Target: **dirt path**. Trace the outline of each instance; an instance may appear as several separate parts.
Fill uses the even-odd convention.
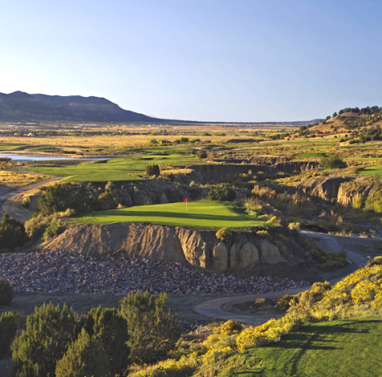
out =
[[[3,208],[4,203],[13,197],[28,191],[31,190],[35,189],[41,186],[48,184],[52,182],[57,181],[62,179],[62,177],[54,177],[49,179],[35,183],[34,184],[19,188],[8,191],[4,193],[0,194],[0,221],[5,210]]]
[[[233,312],[226,310],[233,305],[245,302],[254,301],[259,298],[278,298],[288,294],[296,294],[307,289],[306,287],[280,291],[271,293],[225,297],[208,300],[196,305],[194,309],[198,314],[221,320],[233,320],[250,325],[258,325],[267,321],[271,318],[275,317],[275,313],[264,312],[260,314],[250,314],[239,312]],[[340,280],[354,271],[363,266],[367,263],[368,259],[364,256],[345,247],[341,240],[346,239],[353,238],[362,243],[369,244],[368,239],[364,239],[357,237],[352,237],[334,236],[325,234],[309,232],[303,232],[311,241],[323,243],[322,247],[331,252],[337,253],[345,249],[347,253],[349,265],[335,273],[329,274],[325,274],[332,284]]]

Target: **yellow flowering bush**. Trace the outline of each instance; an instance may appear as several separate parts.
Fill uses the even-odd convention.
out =
[[[244,328],[245,327],[241,324],[233,320],[230,320],[225,322],[220,326],[213,329],[214,333],[218,334],[227,335],[231,335],[240,333]]]
[[[382,257],[376,257],[368,266],[353,273],[331,287],[328,282],[312,284],[312,288],[297,295],[290,301],[291,305],[286,315],[277,320],[272,319],[260,326],[243,329],[242,325],[234,321],[228,321],[214,328],[213,333],[199,346],[199,350],[183,356],[178,360],[172,359],[161,362],[144,370],[133,373],[131,377],[170,377],[191,376],[196,370],[203,371],[218,361],[223,360],[237,352],[236,349],[241,352],[247,349],[261,346],[279,341],[281,337],[302,324],[312,321],[333,320],[339,318],[346,318],[371,314],[367,310],[374,310],[380,314],[382,307]]]

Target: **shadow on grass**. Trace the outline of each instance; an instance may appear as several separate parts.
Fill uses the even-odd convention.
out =
[[[121,217],[135,217],[150,218],[148,217],[157,218],[174,218],[191,219],[198,220],[221,221],[237,222],[248,221],[259,221],[255,218],[247,218],[244,216],[229,216],[201,214],[180,213],[174,212],[168,212],[146,211],[128,211],[110,210],[108,211],[92,212],[78,216],[78,218],[85,216],[90,217],[92,216],[97,217],[108,217],[112,216]]]

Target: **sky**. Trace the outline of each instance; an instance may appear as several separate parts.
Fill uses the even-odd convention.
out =
[[[205,121],[250,122],[308,120],[325,117],[345,107],[382,106],[382,2],[378,0],[112,0],[94,0],[0,0],[0,92],[9,93],[19,90],[30,93],[65,95],[97,96],[107,98],[125,109],[161,118]]]

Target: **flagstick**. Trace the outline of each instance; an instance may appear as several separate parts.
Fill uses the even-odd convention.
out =
[[[188,200],[186,200],[186,214],[188,212],[187,209]]]

